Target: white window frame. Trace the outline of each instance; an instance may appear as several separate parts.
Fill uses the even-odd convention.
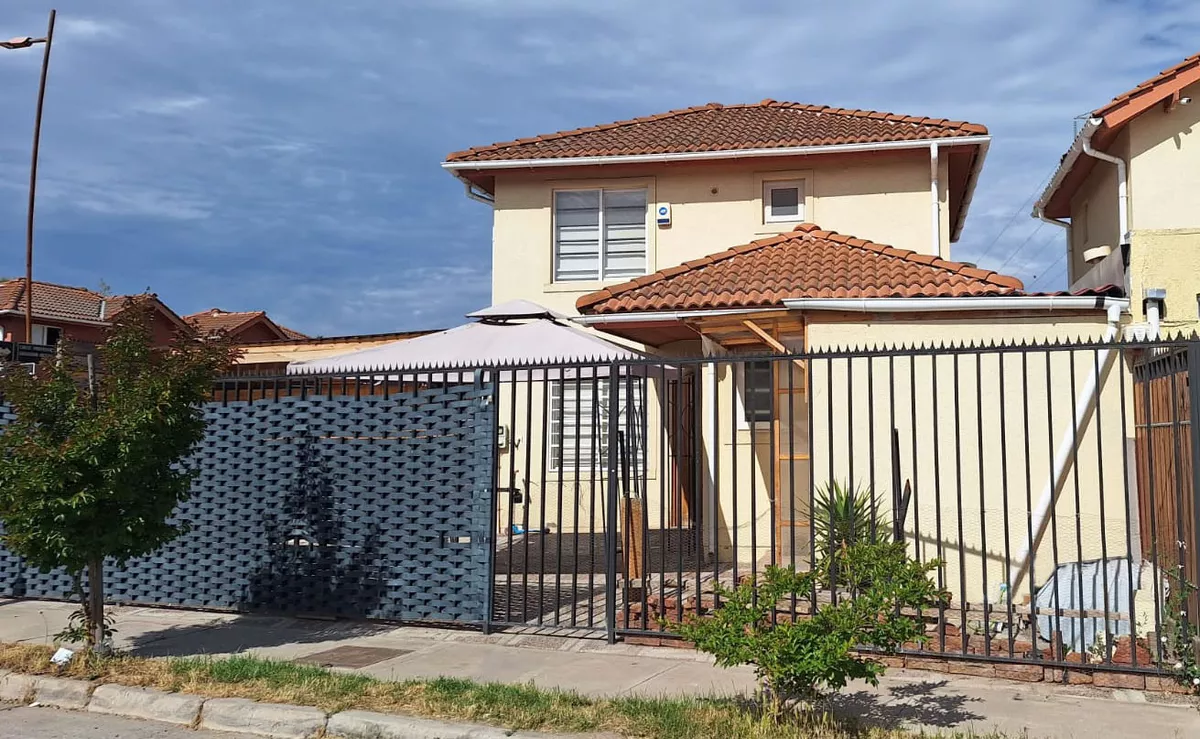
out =
[[[609,187],[567,188],[553,190],[551,198],[552,234],[553,248],[551,270],[551,283],[591,282],[635,279],[633,276],[608,277],[605,273],[605,265],[607,250],[605,215],[605,192],[642,192],[645,196],[644,217],[643,270],[641,275],[650,274],[651,203],[650,198],[650,188],[643,186]],[[558,197],[560,193],[586,193],[593,192],[598,193],[598,232],[597,277],[572,278],[559,276],[559,261],[560,247],[558,229]]]
[[[608,432],[607,401],[610,379],[603,377],[595,380],[588,378],[577,381],[573,379],[549,380],[546,434],[547,470],[554,473],[568,474],[593,473],[603,475],[608,469]],[[633,463],[630,467],[640,475],[647,458],[648,427],[646,379],[639,377],[622,377],[618,379],[621,401],[618,422],[621,430],[627,430],[629,425],[625,419],[630,406],[626,401],[630,389],[634,393],[633,409],[640,417],[640,439],[626,440],[633,449]],[[565,432],[568,421],[564,414],[565,388],[587,394],[593,387],[593,381],[597,396],[593,403],[597,410],[595,419],[591,414],[577,422],[572,419],[568,424],[580,429],[595,427],[586,444],[580,443],[579,454],[572,464],[559,464],[560,454],[566,460],[566,453],[557,451],[560,439],[574,457],[574,443]],[[574,407],[578,409],[580,404],[577,398]],[[588,462],[581,466],[580,461]]]
[[[806,220],[806,194],[805,179],[791,179],[789,180],[764,180],[762,196],[763,210],[763,223],[799,223]],[[795,189],[797,193],[797,215],[784,215],[778,216],[772,213],[771,194],[774,190]]]
[[[58,332],[60,343],[63,336],[63,331],[61,327],[38,324],[32,325],[32,337],[34,345],[43,345],[48,346],[52,345],[47,341],[47,334],[50,330],[54,330]]]

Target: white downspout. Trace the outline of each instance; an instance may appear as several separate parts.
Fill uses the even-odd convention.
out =
[[[1129,205],[1127,171],[1126,162],[1121,158],[1096,150],[1092,147],[1091,140],[1095,128],[1102,124],[1103,120],[1094,118],[1090,120],[1094,130],[1082,139],[1082,151],[1089,156],[1116,165],[1118,181],[1118,220],[1121,245],[1130,244],[1129,219]]]
[[[1022,550],[1017,556],[1009,574],[1007,588],[1014,598],[1025,574],[1034,575],[1027,572],[1036,543],[1041,537],[1048,520],[1058,484],[1071,460],[1076,441],[1093,402],[1098,402],[1098,396],[1100,375],[1108,363],[1112,350],[1107,348],[1100,350],[1094,372],[1089,373],[1078,398],[1074,413],[1073,426],[1067,430],[1057,448],[1050,474],[1042,490],[1036,507],[1032,513],[1032,538],[1027,537]],[[1113,302],[1109,304],[1107,310],[1107,327],[1104,338],[1105,343],[1114,341],[1118,333],[1122,304]],[[1004,588],[1002,584],[1001,600],[1005,597]]]
[[[1160,302],[1158,299],[1148,299],[1146,303],[1145,311],[1148,325],[1149,325],[1149,334],[1147,338],[1152,340],[1156,340],[1160,338],[1160,325],[1161,321]]]
[[[495,203],[493,199],[475,191],[473,183],[464,179],[463,182],[466,196],[470,199],[494,207]]]
[[[931,212],[932,256],[944,256],[941,252],[940,206],[939,167],[939,145],[935,142],[930,145],[930,170]]]
[[[716,390],[718,380],[716,362],[707,362],[702,365],[702,380],[700,384],[700,401],[703,408],[703,452],[705,456],[705,495],[702,513],[702,539],[706,546],[708,555],[716,551],[717,543],[713,534],[715,517],[718,509],[718,482],[715,477],[716,454],[720,453],[716,442],[718,427],[718,410],[716,405],[719,394]],[[719,355],[720,347],[706,337],[702,337],[703,354],[710,357]]]

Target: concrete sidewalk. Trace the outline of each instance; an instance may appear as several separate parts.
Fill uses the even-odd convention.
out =
[[[278,659],[306,661],[391,679],[454,676],[489,682],[528,683],[595,696],[709,696],[751,692],[754,682],[750,669],[718,669],[707,656],[686,650],[609,644],[599,641],[526,635],[483,635],[476,632],[344,622],[332,622],[145,608],[116,608],[117,648],[142,656],[184,656],[247,653]],[[1013,736],[1058,737],[1138,736],[1148,739],[1200,736],[1200,711],[1191,705],[1163,702],[1141,693],[1039,683],[1030,684],[911,671],[890,671],[877,689],[858,683],[833,700],[836,712],[880,725],[943,730],[1001,731]],[[70,604],[30,601],[0,601],[0,642],[48,643],[74,609]]]

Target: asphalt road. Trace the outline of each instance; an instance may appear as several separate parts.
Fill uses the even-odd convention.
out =
[[[79,712],[62,711],[48,708],[18,707],[0,711],[0,739],[233,739],[246,736],[220,732],[198,731],[151,722]]]

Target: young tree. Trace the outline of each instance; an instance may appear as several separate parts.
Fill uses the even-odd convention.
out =
[[[4,546],[44,572],[60,567],[72,574],[80,601],[88,646],[105,647],[103,572],[105,558],[121,564],[134,557],[147,555],[182,532],[181,526],[166,519],[188,495],[192,473],[179,464],[204,435],[203,404],[217,379],[236,360],[236,350],[223,338],[201,341],[191,335],[179,334],[168,347],[155,347],[149,309],[132,301],[117,316],[97,354],[84,362],[61,353],[55,361],[44,360],[33,377],[17,366],[6,367],[0,380],[0,393],[17,418],[0,433],[0,511]]]

